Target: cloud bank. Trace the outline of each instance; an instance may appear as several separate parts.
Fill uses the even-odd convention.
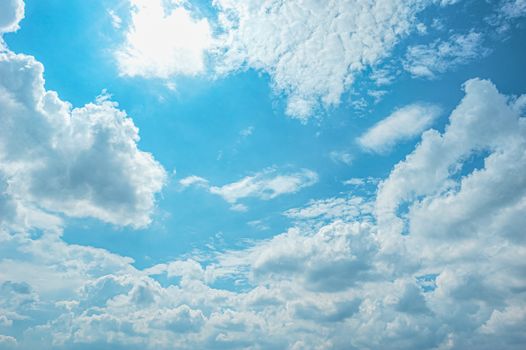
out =
[[[57,224],[57,215],[90,216],[120,225],[147,225],[154,205],[154,195],[164,183],[164,170],[151,156],[137,148],[138,135],[133,123],[106,95],[81,108],[74,108],[44,87],[43,68],[34,58],[4,50],[0,55],[0,187],[0,347],[7,349],[77,350],[86,349],[367,349],[522,349],[526,343],[524,328],[526,321],[526,248],[524,212],[526,208],[526,123],[523,99],[504,96],[491,81],[474,79],[463,84],[465,95],[450,116],[445,131],[427,130],[414,150],[379,184],[378,191],[368,196],[345,196],[310,201],[303,207],[289,210],[284,214],[294,219],[289,229],[274,237],[253,242],[243,248],[217,252],[211,257],[169,261],[140,270],[131,259],[101,249],[65,243],[54,231],[35,235],[31,228]],[[316,177],[310,171],[285,176],[258,174],[218,188],[217,193],[233,203],[250,195],[268,199],[295,190]],[[183,185],[206,184],[202,178],[189,178]],[[479,166],[473,166],[472,158],[480,159]]]
[[[387,179],[380,183],[377,195],[337,197],[312,201],[304,207],[292,209],[284,213],[295,221],[288,230],[267,240],[256,241],[245,248],[218,252],[212,257],[170,261],[142,270],[133,267],[132,260],[103,250],[66,244],[54,235],[48,235],[35,239],[23,233],[0,232],[0,276],[3,297],[0,306],[2,342],[30,349],[37,338],[41,349],[76,349],[105,347],[132,349],[208,348],[213,349],[272,348],[353,349],[373,348],[392,349],[521,349],[526,342],[522,329],[526,320],[524,265],[526,250],[523,227],[526,196],[525,119],[518,114],[517,100],[501,95],[490,81],[475,79],[464,84],[465,96],[451,115],[446,130],[441,134],[433,130],[425,131],[421,142],[407,158],[396,165]],[[469,155],[481,156],[484,161],[481,168],[469,168]],[[403,204],[408,208],[406,213],[398,211]],[[236,288],[220,287],[234,284]]]

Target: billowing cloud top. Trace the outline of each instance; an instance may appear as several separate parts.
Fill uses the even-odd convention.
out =
[[[56,218],[49,217],[49,213],[62,214],[75,217],[94,217],[116,225],[142,227],[149,223],[154,204],[154,194],[160,191],[165,181],[165,170],[147,153],[137,149],[138,131],[131,120],[105,95],[99,96],[96,101],[81,108],[75,108],[60,99],[56,92],[45,90],[43,74],[44,67],[31,56],[6,51],[0,53],[0,153],[0,187],[2,191],[0,205],[3,209],[0,215],[11,221],[47,226],[43,220],[55,226]],[[5,30],[14,30],[23,15],[23,1],[9,1],[1,7]]]

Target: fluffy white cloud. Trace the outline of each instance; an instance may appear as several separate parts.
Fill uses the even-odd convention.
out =
[[[443,197],[421,201],[420,206],[436,205],[440,202],[452,209],[447,215],[432,216],[436,219],[442,218],[446,220],[459,219],[468,214],[462,211],[471,208],[476,212],[472,205],[463,206],[460,201],[457,212],[451,207],[453,199],[460,199],[465,195],[486,196],[484,200],[475,197],[470,204],[489,205],[488,200],[493,197],[486,191],[495,191],[494,195],[501,197],[512,192],[520,198],[523,178],[514,174],[521,174],[520,168],[524,167],[522,149],[524,142],[524,123],[513,106],[508,105],[507,98],[499,94],[494,85],[487,81],[475,79],[465,83],[464,87],[466,95],[460,104],[453,112],[450,118],[450,123],[442,136],[436,130],[429,130],[422,135],[422,142],[406,159],[395,167],[388,179],[380,185],[377,203],[378,218],[381,225],[384,221],[393,229],[393,219],[400,224],[397,214],[397,209],[401,203],[412,201],[422,196],[443,194]],[[485,169],[474,173],[462,179],[459,184],[452,178],[462,170],[462,165],[471,155],[484,154],[485,151],[491,154],[484,159]],[[480,191],[482,183],[473,184],[474,181],[494,181],[493,186],[487,186],[484,192]],[[428,216],[425,221],[431,222]],[[473,191],[471,195],[467,191]]]
[[[19,23],[24,16],[24,0],[4,0],[0,5],[0,34],[2,33],[14,31],[19,28]]]
[[[403,65],[405,70],[409,72],[415,77],[430,78],[435,78],[437,74],[442,73],[455,68],[460,65],[465,64],[477,58],[488,54],[489,50],[483,47],[484,36],[481,33],[473,32],[464,35],[458,34],[453,35],[447,40],[438,39],[431,43],[426,45],[416,45],[408,48],[405,57]]]
[[[179,1],[172,2],[157,0],[130,0],[132,9],[131,21],[126,33],[126,42],[115,52],[121,75],[134,76],[167,78],[177,74],[194,75],[205,72],[205,52],[211,48],[212,40],[211,29],[207,19],[196,19],[190,11]]]
[[[417,103],[409,105],[396,110],[390,115],[373,126],[356,140],[360,146],[369,151],[379,153],[387,153],[398,143],[418,136],[425,130],[430,127],[435,120],[441,113],[441,109],[435,105]]]
[[[81,108],[74,108],[68,103],[61,100],[56,92],[46,90],[43,75],[44,67],[31,56],[16,54],[4,48],[0,54],[0,133],[0,224],[57,229],[62,223],[55,213],[78,217],[94,217],[118,225],[144,226],[149,223],[154,204],[154,194],[160,191],[165,181],[165,171],[150,154],[137,149],[138,131],[131,119],[104,95],[98,97],[96,101]],[[4,31],[15,30],[18,22],[23,16],[24,5],[23,1],[8,1],[1,4],[0,30]]]
[[[123,349],[365,349],[523,349],[526,342],[523,330],[526,317],[526,249],[524,211],[526,207],[526,128],[521,99],[504,97],[489,81],[471,80],[465,84],[466,95],[450,117],[450,123],[442,134],[432,130],[424,133],[420,145],[403,161],[398,164],[379,188],[373,217],[371,199],[348,197],[312,201],[305,206],[284,213],[295,220],[293,227],[280,235],[199,261],[198,257],[168,262],[142,270],[133,267],[134,260],[99,249],[68,244],[57,235],[48,232],[36,238],[22,228],[0,227],[0,348],[71,350],[100,348]],[[15,213],[34,211],[33,220],[48,221],[40,208],[75,213],[70,207],[79,200],[83,208],[97,208],[122,225],[119,208],[135,211],[136,207],[110,191],[116,180],[89,174],[86,178],[67,171],[101,153],[114,169],[132,169],[142,173],[164,174],[159,165],[136,148],[137,131],[116,105],[105,99],[75,110],[43,87],[42,67],[30,57],[6,52],[0,61],[0,100],[0,148],[0,214],[5,221]],[[267,199],[296,190],[318,178],[308,170],[281,175],[269,170],[217,188],[218,194],[234,204],[250,195]],[[143,184],[126,171],[119,175],[133,189]],[[31,186],[43,175],[51,182],[43,193]],[[470,161],[474,157],[484,161],[475,171]],[[98,201],[85,194],[99,191],[104,200]],[[151,198],[153,190],[148,186],[145,199]],[[162,284],[153,278],[163,274]],[[407,214],[398,212],[407,204]],[[401,235],[405,223],[408,235]]]
[[[0,54],[0,122],[3,126],[0,132],[0,170],[3,192],[0,206],[20,207],[19,214],[32,208],[79,217],[91,216],[118,225],[144,226],[150,222],[150,215],[154,207],[154,195],[164,186],[165,170],[147,153],[137,149],[138,131],[130,118],[105,96],[100,96],[96,101],[81,108],[72,108],[70,104],[61,100],[56,93],[44,89],[43,66],[32,57],[7,51]]]

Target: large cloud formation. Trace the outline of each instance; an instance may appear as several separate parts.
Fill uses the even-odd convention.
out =
[[[139,270],[132,266],[133,260],[98,249],[67,244],[51,234],[35,239],[25,234],[0,233],[0,273],[2,300],[0,304],[0,332],[5,347],[52,349],[193,349],[197,348],[216,349],[358,349],[371,348],[394,349],[523,349],[526,339],[522,330],[526,321],[526,297],[524,220],[526,169],[526,119],[520,116],[523,98],[514,99],[501,95],[490,81],[474,79],[464,85],[466,95],[450,116],[450,123],[442,135],[434,130],[424,132],[421,142],[407,158],[396,165],[388,178],[381,182],[377,196],[337,198],[309,202],[306,207],[287,211],[286,215],[294,219],[294,225],[284,233],[241,249],[217,253],[211,260],[177,260]],[[480,157],[483,165],[473,166],[473,157]],[[420,178],[427,179],[427,188],[419,187]],[[406,214],[398,208],[404,205],[408,208]]]
[[[51,231],[36,238],[25,224],[56,224],[49,212],[83,216],[87,215],[118,224],[142,225],[148,222],[154,194],[163,183],[164,171],[150,156],[136,148],[137,132],[129,118],[105,97],[76,110],[43,87],[42,66],[30,57],[3,50],[0,62],[0,165],[0,348],[5,349],[287,349],[523,349],[526,343],[524,332],[526,321],[526,249],[524,212],[526,205],[526,120],[523,116],[525,97],[506,97],[489,81],[475,79],[464,83],[465,96],[450,116],[445,132],[427,130],[413,152],[395,166],[388,178],[380,183],[376,196],[329,198],[284,213],[296,221],[288,231],[239,250],[220,252],[210,260],[185,259],[167,262],[142,270],[134,268],[132,259],[90,247],[67,244]],[[112,168],[119,176],[101,176]],[[86,164],[99,164],[85,174]],[[135,214],[133,220],[122,214],[126,210]],[[131,190],[124,197],[121,189]]]
[[[150,221],[150,215],[154,207],[154,196],[163,186],[165,179],[164,169],[147,153],[137,149],[138,131],[131,119],[104,95],[98,97],[96,101],[81,108],[75,108],[60,99],[56,92],[44,88],[43,66],[31,56],[16,54],[5,48],[0,53],[0,118],[0,205],[4,219],[27,214],[36,220],[50,213],[61,213],[76,217],[94,217],[118,225],[146,226]],[[23,17],[18,12],[23,4],[16,8],[8,1],[8,6],[2,9],[3,16],[8,17],[5,12],[14,11],[9,28],[17,27],[16,20]]]

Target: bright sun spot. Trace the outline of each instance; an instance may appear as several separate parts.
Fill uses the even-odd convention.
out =
[[[205,51],[211,47],[212,43],[211,27],[206,19],[195,19],[187,9],[179,5],[174,8],[167,8],[158,0],[149,1],[137,0],[134,5],[130,26],[126,35],[125,45],[116,53],[120,70],[123,75],[167,78],[175,74],[194,75],[204,72],[205,66]]]

